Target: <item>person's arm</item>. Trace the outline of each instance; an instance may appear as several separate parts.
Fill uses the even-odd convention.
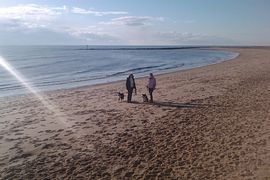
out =
[[[154,90],[156,87],[156,79],[154,77]]]
[[[135,92],[135,95],[137,95],[137,91],[136,86],[135,79],[133,79]]]
[[[127,77],[126,84],[126,89],[129,90],[129,79]]]

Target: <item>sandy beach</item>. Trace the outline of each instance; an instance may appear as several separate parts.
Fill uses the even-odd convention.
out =
[[[248,48],[215,48],[241,53],[236,59],[203,67],[156,76],[157,82],[157,88],[154,94],[154,104],[143,103],[141,93],[148,93],[145,86],[147,78],[136,79],[138,95],[133,96],[133,103],[119,102],[116,92],[123,92],[127,95],[124,81],[107,84],[49,92],[43,95],[43,103],[34,95],[11,97],[0,99],[0,179],[7,179],[270,179],[270,47],[250,47]]]

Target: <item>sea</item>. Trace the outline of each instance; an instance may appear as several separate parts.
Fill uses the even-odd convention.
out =
[[[133,73],[136,78],[146,76],[150,73],[159,74],[194,68],[213,64],[232,59],[238,56],[238,53],[225,51],[213,50],[207,50],[203,48],[194,47],[172,46],[84,46],[0,46],[0,57],[12,67],[26,83],[30,85],[38,91],[46,91],[71,88],[98,84],[112,82],[120,80],[125,80],[129,74]],[[25,86],[6,69],[0,60],[0,97],[19,95],[29,93]]]

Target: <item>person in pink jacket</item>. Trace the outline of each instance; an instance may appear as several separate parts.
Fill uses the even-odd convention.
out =
[[[150,73],[150,74],[147,86],[150,96],[150,103],[154,102],[153,101],[153,91],[155,90],[156,86],[156,80],[152,73]]]

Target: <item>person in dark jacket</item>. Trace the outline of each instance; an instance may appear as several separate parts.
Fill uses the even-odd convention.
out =
[[[130,74],[126,81],[126,88],[128,92],[128,96],[127,101],[129,103],[131,102],[133,90],[135,90],[135,94],[135,96],[137,92],[136,91],[137,91],[136,88],[135,80],[133,74]]]

